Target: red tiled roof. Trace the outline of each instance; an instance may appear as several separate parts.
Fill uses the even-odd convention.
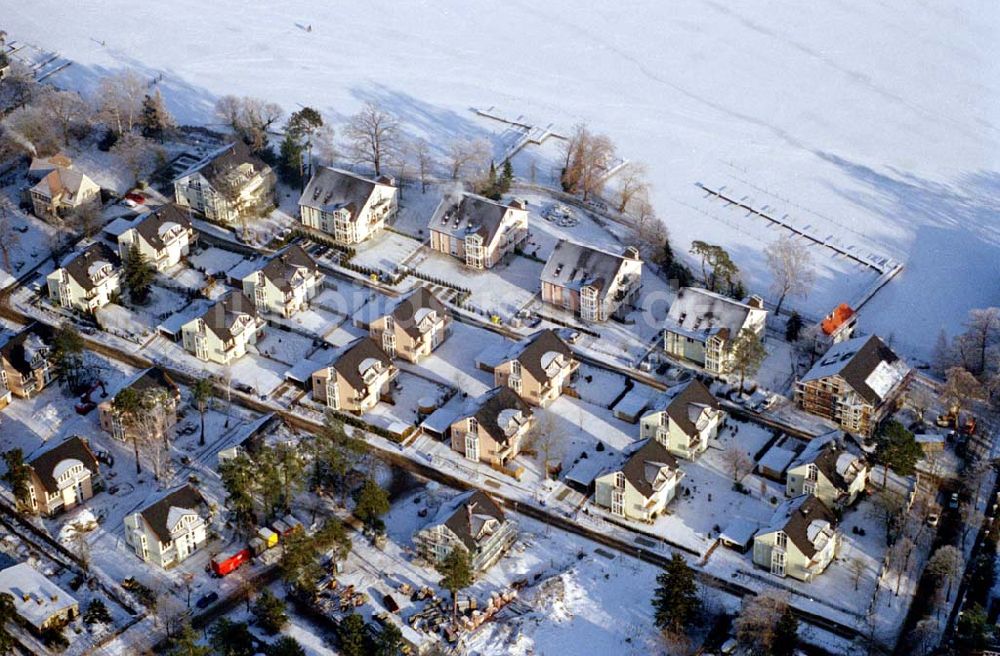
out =
[[[827,335],[831,335],[842,325],[855,314],[854,310],[846,303],[842,303],[822,321],[821,325],[823,332]]]

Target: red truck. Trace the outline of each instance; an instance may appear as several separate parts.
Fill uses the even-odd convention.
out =
[[[211,560],[210,564],[212,572],[218,577],[222,577],[227,575],[241,566],[251,558],[251,552],[247,549],[243,549],[229,554],[224,553],[218,555]]]

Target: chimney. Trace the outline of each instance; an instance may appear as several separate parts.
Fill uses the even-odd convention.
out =
[[[376,180],[381,184],[392,186],[395,186],[395,181],[393,177],[385,175],[382,175]]]
[[[472,527],[473,523],[472,520],[475,507],[476,503],[472,502],[467,504],[466,505],[467,520],[469,525],[470,535],[472,534]]]
[[[628,259],[640,260],[639,253],[637,248],[633,246],[630,246],[625,249],[624,256]]]
[[[527,208],[527,204],[525,200],[521,199],[514,199],[509,202],[508,207],[519,210],[524,210]]]
[[[764,309],[764,302],[762,298],[758,295],[751,295],[746,302],[748,306],[760,309]]]

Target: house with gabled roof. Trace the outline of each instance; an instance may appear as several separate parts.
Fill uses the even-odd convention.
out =
[[[59,168],[71,168],[73,165],[72,158],[61,152],[50,156],[34,157],[30,160],[27,176],[30,181],[37,182],[43,179],[46,175]]]
[[[430,524],[414,535],[414,542],[420,555],[430,563],[440,563],[455,549],[461,549],[468,553],[472,571],[478,574],[486,571],[506,553],[516,540],[518,527],[513,519],[506,517],[500,505],[481,489],[459,495],[456,500],[443,506]]]
[[[180,390],[168,373],[159,367],[154,366],[141,372],[126,384],[122,389],[128,388],[134,390],[142,400],[154,400],[157,420],[154,427],[157,433],[157,438],[162,438],[163,433],[173,427],[177,420],[176,412],[180,399]],[[132,440],[134,428],[127,425],[120,413],[115,407],[114,400],[121,393],[121,389],[114,397],[98,404],[100,427],[117,439],[124,441]]]
[[[347,245],[357,244],[367,240],[381,232],[386,224],[397,213],[398,189],[393,179],[387,176],[372,179],[343,170],[329,167],[320,167],[307,184],[299,200],[300,217],[303,225],[331,235],[336,243]]]
[[[685,287],[680,289],[668,312],[664,327],[664,347],[667,354],[678,359],[695,363],[713,374],[725,373],[730,357],[730,345],[743,330],[749,330],[763,340],[767,313],[760,297],[752,296],[744,303],[701,288]]]
[[[658,440],[672,455],[688,459],[694,459],[708,448],[710,441],[716,437],[726,418],[727,414],[705,385],[696,379],[667,391],[656,400],[651,410],[640,419],[640,437]]]
[[[124,521],[126,542],[140,559],[168,570],[181,563],[205,544],[209,536],[210,511],[207,503],[199,491],[189,483],[162,494],[155,500],[138,511],[126,516]]]
[[[450,442],[453,450],[464,455],[467,460],[487,463],[501,470],[519,454],[526,437],[534,423],[534,416],[530,407],[508,387],[496,387],[475,398],[469,399],[459,416],[450,426]]]
[[[67,217],[82,207],[90,205],[100,206],[101,188],[92,179],[74,168],[56,165],[45,173],[37,183],[28,191],[32,204],[34,214],[44,220],[59,220]]]
[[[210,153],[179,175],[174,181],[175,200],[178,205],[189,207],[209,219],[226,224],[236,224],[243,218],[258,213],[274,202],[275,175],[272,168],[251,152],[250,148],[240,139]]]
[[[101,242],[95,242],[83,249],[67,256],[56,270],[46,276],[49,299],[63,308],[91,312],[110,303],[112,298],[120,292],[122,271],[120,258],[109,248]]]
[[[184,324],[181,329],[183,348],[203,361],[228,364],[244,356],[264,333],[265,323],[258,315],[255,306],[241,291],[231,291],[212,305],[201,315]]]
[[[842,508],[853,504],[865,489],[870,471],[869,465],[863,457],[847,449],[839,431],[833,431],[813,438],[786,469],[786,495],[793,498],[807,493],[815,496],[830,508]]]
[[[289,318],[301,310],[308,308],[309,302],[322,289],[324,277],[314,260],[297,244],[292,244],[280,250],[268,259],[261,267],[245,276],[242,280],[243,293],[252,300],[259,314],[272,313]]]
[[[398,370],[389,357],[371,337],[360,337],[337,350],[331,355],[329,364],[313,372],[310,378],[314,401],[334,410],[360,415],[374,408],[381,398],[389,396],[391,383],[398,375]]]
[[[877,336],[854,338],[834,344],[812,368],[795,383],[794,400],[804,411],[832,420],[844,430],[867,437],[871,436],[880,422],[894,411],[896,404],[912,375],[911,369]]]
[[[447,339],[452,321],[452,316],[447,307],[426,286],[418,286],[411,292],[394,303],[380,316],[375,318],[369,325],[370,335],[391,358],[399,357],[415,364],[428,356]]]
[[[0,345],[0,408],[6,405],[11,394],[20,398],[29,398],[42,390],[54,380],[55,372],[51,363],[51,352],[54,335],[53,328],[40,322],[33,322],[17,333],[11,336]]]
[[[196,239],[196,234],[191,222],[191,209],[172,203],[168,203],[135,219],[131,226],[117,237],[120,258],[124,261],[134,243],[140,252],[158,271],[163,271],[176,265],[189,254],[191,245]]]
[[[649,439],[630,455],[620,467],[611,468],[594,479],[594,503],[617,516],[636,521],[652,522],[661,514],[676,495],[679,483],[684,475],[673,455],[657,439]]]
[[[541,273],[542,301],[577,314],[583,321],[602,322],[614,316],[623,317],[634,306],[641,287],[642,261],[636,248],[632,247],[626,248],[622,256],[566,240],[560,240],[552,251]]]
[[[767,570],[776,577],[791,577],[808,583],[825,570],[835,557],[839,546],[840,537],[836,529],[837,524],[836,515],[821,501],[813,495],[802,495],[785,501],[776,510],[769,525],[760,529],[755,536],[752,559],[754,564]]]
[[[561,395],[564,389],[570,386],[579,368],[579,361],[575,359],[569,346],[551,329],[544,329],[528,338],[514,344],[493,368],[495,385],[509,387],[524,401],[535,406],[546,407]]]
[[[30,478],[28,503],[34,512],[44,515],[51,515],[74,508],[92,497],[94,493],[94,486],[99,476],[99,465],[87,442],[78,436],[71,436],[52,446],[47,445],[38,453],[34,454],[26,461]]]
[[[513,200],[506,204],[467,192],[446,195],[438,205],[428,225],[431,249],[455,257],[470,268],[479,270],[492,268],[525,241],[528,235],[528,214],[525,202],[518,200]]]

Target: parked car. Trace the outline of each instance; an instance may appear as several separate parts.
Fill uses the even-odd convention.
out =
[[[731,654],[737,649],[738,643],[735,638],[729,638],[721,645],[720,650],[721,654],[727,655]]]
[[[953,492],[950,497],[948,506],[952,509],[958,508],[959,504],[959,496],[957,492]]]
[[[199,609],[204,609],[216,601],[219,597],[218,592],[213,591],[204,595],[197,600],[196,605]]]
[[[930,526],[935,527],[939,524],[940,518],[939,513],[930,513],[927,518],[927,524]]]
[[[127,193],[123,198],[123,202],[127,207],[133,208],[143,204],[146,202],[146,198],[142,195],[137,193],[131,192],[133,193]]]

